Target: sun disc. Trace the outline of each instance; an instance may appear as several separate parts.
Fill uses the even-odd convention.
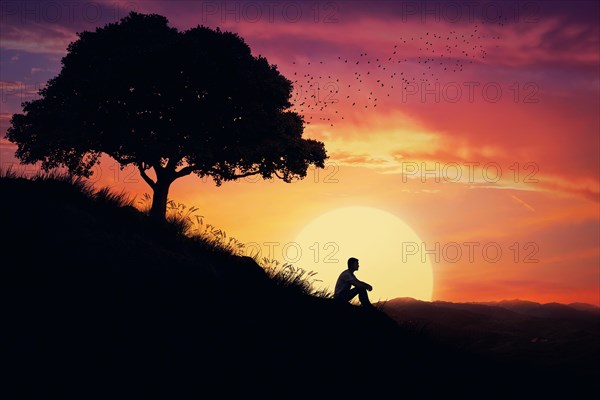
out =
[[[333,210],[322,215],[307,224],[298,235],[295,241],[300,250],[298,260],[294,264],[308,271],[316,272],[315,278],[322,282],[315,282],[315,286],[329,289],[332,293],[338,276],[347,266],[347,258],[352,257],[359,258],[360,268],[355,274],[357,278],[371,284],[374,289],[368,294],[373,302],[387,300],[399,297],[410,297],[422,300],[431,301],[433,286],[433,274],[431,265],[428,259],[424,260],[403,257],[402,252],[407,243],[421,244],[421,240],[415,231],[403,221],[391,213],[371,207],[353,206]]]

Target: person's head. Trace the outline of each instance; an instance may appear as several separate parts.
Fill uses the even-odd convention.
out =
[[[359,269],[359,260],[356,258],[352,257],[348,259],[348,269],[355,271]]]

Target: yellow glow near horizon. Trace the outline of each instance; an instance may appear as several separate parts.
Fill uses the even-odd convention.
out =
[[[402,257],[403,243],[413,243],[420,244],[421,240],[411,227],[393,214],[372,207],[358,206],[351,206],[330,211],[318,217],[306,225],[298,235],[295,240],[301,250],[300,260],[294,264],[306,270],[318,272],[315,278],[321,280],[315,286],[327,288],[332,292],[338,275],[347,267],[347,258],[352,257],[359,258],[360,268],[355,274],[357,278],[372,285],[374,290],[368,294],[372,302],[388,300],[399,297],[412,297],[420,300],[431,301],[433,286],[433,273],[429,259],[424,262],[410,257],[404,263]]]

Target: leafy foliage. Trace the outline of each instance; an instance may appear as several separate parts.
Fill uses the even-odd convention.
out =
[[[62,60],[62,71],[40,91],[41,98],[23,104],[23,114],[13,115],[6,137],[18,146],[16,156],[24,163],[40,162],[45,171],[64,166],[74,175],[88,177],[104,152],[124,166],[133,164],[153,190],[152,215],[164,218],[169,187],[174,180],[193,173],[201,177],[210,176],[217,184],[251,175],[259,175],[264,178],[278,177],[287,182],[305,177],[309,165],[323,167],[327,156],[322,142],[303,138],[304,122],[301,116],[289,110],[292,85],[265,57],[252,55],[249,46],[237,34],[200,26],[181,32],[169,26],[166,18],[156,14],[146,15],[133,12],[119,21],[94,30],[79,33],[79,39],[69,45],[67,54]],[[146,173],[152,169],[155,179]]]

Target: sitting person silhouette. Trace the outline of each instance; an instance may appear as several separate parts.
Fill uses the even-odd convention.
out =
[[[373,289],[371,285],[365,282],[359,281],[353,273],[359,269],[359,259],[352,257],[347,260],[348,268],[341,273],[338,278],[336,283],[333,297],[338,300],[348,302],[354,298],[357,294],[362,306],[373,307],[369,299],[367,292]]]

